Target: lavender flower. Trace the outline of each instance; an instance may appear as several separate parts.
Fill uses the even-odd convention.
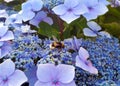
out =
[[[19,13],[23,21],[27,21],[32,19],[35,15],[35,11],[40,11],[42,9],[43,3],[41,0],[30,0],[28,1],[23,3],[22,5],[22,9]]]
[[[27,81],[27,78],[24,73],[20,70],[15,70],[15,64],[9,59],[0,64],[0,86],[10,86],[8,85],[15,86],[19,86],[23,83]]]
[[[83,0],[83,1],[87,7],[88,8],[88,12],[84,13],[83,15],[87,20],[88,21],[94,19],[95,19],[100,15],[101,15],[105,14],[108,10],[108,9],[105,4],[100,2],[101,1],[95,0]]]
[[[73,66],[68,65],[60,64],[56,66],[53,64],[39,64],[38,67],[37,72],[37,76],[38,80],[35,84],[35,86],[41,86],[39,85],[44,86],[76,86],[74,81],[73,81],[75,73],[75,70]]]
[[[81,0],[74,0],[76,1],[70,0],[65,0],[64,3],[65,4],[61,4],[57,6],[56,6],[52,9],[54,12],[56,14],[60,16],[60,18],[68,23],[70,23],[74,20],[80,17],[80,15],[86,13],[88,11],[86,6],[79,1]]]

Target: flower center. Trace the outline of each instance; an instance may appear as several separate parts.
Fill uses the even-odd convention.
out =
[[[4,76],[3,81],[5,84],[8,80],[8,78],[6,77],[5,78]]]
[[[91,12],[93,9],[92,7],[88,7],[88,8]]]
[[[57,85],[59,85],[59,81],[58,80],[54,80],[52,83],[52,84]]]
[[[72,12],[73,10],[74,9],[70,8],[69,7],[68,12]]]

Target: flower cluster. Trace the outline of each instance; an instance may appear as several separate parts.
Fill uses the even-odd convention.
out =
[[[10,58],[15,60],[15,64],[18,65],[15,67],[20,68],[27,69],[33,65],[34,65],[34,60],[37,58],[41,59],[39,58],[43,57],[40,55],[44,52],[41,51],[43,51],[41,47],[42,41],[43,40],[39,39],[39,37],[34,35],[28,34],[24,35],[23,35],[15,38],[12,45],[13,50],[12,50],[10,54],[9,54],[3,59]]]
[[[112,0],[111,3],[106,0],[49,0],[28,0],[23,2],[21,6],[21,10],[18,12],[12,11],[11,10],[9,14],[6,10],[0,10],[0,68],[0,86],[19,86],[28,81],[29,86],[84,86],[94,86],[115,85],[119,85],[120,78],[120,47],[119,40],[113,37],[108,33],[102,30],[102,29],[95,21],[90,21],[97,18],[100,16],[105,14],[108,10],[107,6],[112,3]],[[50,26],[51,24],[52,29],[59,27],[59,31],[55,30],[57,36],[56,37],[63,39],[64,33],[68,27],[73,29],[74,25],[72,26],[74,20],[81,18],[81,16],[87,22],[88,28],[83,28],[83,33],[85,36],[96,37],[91,39],[90,38],[86,39],[78,39],[74,36],[73,38],[64,39],[63,41],[59,41],[55,38],[53,34],[53,39],[50,37],[42,39],[41,35],[45,34],[48,35],[49,27],[47,32],[46,25],[47,26],[46,22]],[[114,7],[119,6],[119,1],[115,0]],[[15,0],[4,0],[6,3],[11,2]],[[41,24],[46,24],[44,29]],[[57,34],[60,34],[59,37]]]
[[[91,40],[86,40],[82,42],[82,46],[86,48],[88,51],[90,55],[90,59],[94,65],[98,70],[98,74],[97,76],[93,75],[88,75],[90,74],[86,73],[80,69],[78,67],[76,70],[76,83],[78,83],[78,86],[85,85],[89,85],[104,86],[105,83],[106,83],[106,86],[108,82],[104,82],[105,81],[107,81],[112,80],[114,85],[117,86],[114,84],[119,82],[120,73],[119,75],[120,71],[120,52],[119,54],[120,50],[120,47],[119,40],[115,38],[98,37],[98,38]],[[102,85],[100,84],[103,83]],[[83,77],[85,78],[82,78]]]

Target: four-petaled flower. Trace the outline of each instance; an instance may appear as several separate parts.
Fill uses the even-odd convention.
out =
[[[22,9],[19,13],[18,15],[22,18],[22,20],[26,22],[27,21],[32,19],[35,15],[35,14],[36,11],[40,11],[42,9],[43,3],[41,0],[28,0],[28,1],[22,4]]]
[[[94,19],[95,19],[100,15],[101,15],[105,14],[108,10],[108,9],[105,4],[101,1],[95,0],[83,0],[83,1],[87,7],[88,8],[88,12],[87,12],[84,14],[83,15],[87,20],[88,21]]]
[[[24,72],[23,72],[20,70],[15,70],[15,64],[9,59],[0,64],[0,86],[19,86],[25,82],[27,81],[27,77],[25,76]]]
[[[82,3],[81,4],[80,0],[65,0],[64,3],[65,4],[61,4],[57,6],[52,9],[54,12],[56,14],[60,16],[60,18],[68,23],[70,23],[76,19],[80,17],[80,15],[86,13],[88,10],[86,6]]]
[[[70,65],[60,64],[56,66],[57,65],[51,64],[39,64],[38,67],[37,72],[37,76],[38,80],[35,84],[35,86],[76,86],[74,81],[73,81],[75,74],[75,68],[74,67]]]

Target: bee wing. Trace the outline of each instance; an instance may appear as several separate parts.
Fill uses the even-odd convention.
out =
[[[96,37],[98,35],[92,31],[92,30],[88,28],[84,28],[83,31],[83,32],[85,36]]]
[[[101,28],[96,22],[92,21],[89,21],[91,22],[87,22],[87,24],[90,28],[91,29],[94,31],[98,31],[102,29]]]

